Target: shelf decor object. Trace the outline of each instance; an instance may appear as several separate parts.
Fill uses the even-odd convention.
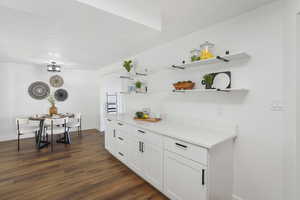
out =
[[[61,102],[65,101],[68,97],[68,93],[67,90],[63,89],[59,89],[55,91],[54,96],[56,100]]]
[[[40,100],[44,99],[48,97],[50,93],[50,88],[47,83],[41,81],[37,81],[33,83],[29,86],[28,91],[29,94],[33,99]]]
[[[213,84],[212,87],[214,88],[223,90],[224,89],[230,89],[231,87],[231,72],[227,71],[229,72],[224,72],[216,73],[213,80]]]
[[[207,74],[203,76],[202,85],[205,85],[205,89],[227,89],[231,88],[231,73],[230,71],[226,71],[224,72],[220,72]]]
[[[215,45],[207,41],[201,45],[200,46],[201,49],[200,54],[200,59],[203,60],[210,59],[214,57],[213,52],[212,54],[212,49],[213,49]]]
[[[232,61],[237,60],[249,59],[250,57],[248,54],[243,52],[244,53],[230,54],[232,55],[218,56],[213,58],[202,60],[197,61],[189,63],[177,65],[172,65],[171,69],[183,69],[181,70],[187,69],[193,67],[202,66],[210,64],[215,64],[225,62],[227,63]]]
[[[51,77],[49,83],[50,81],[50,85],[55,88],[58,88],[63,86],[64,82],[63,78],[62,77],[58,75],[55,75]]]
[[[195,83],[191,81],[184,81],[182,82],[178,82],[173,84],[173,85],[176,91],[177,90],[190,90],[194,88],[195,87]]]
[[[190,51],[191,55],[191,62],[199,61],[200,59],[200,50],[196,49],[194,49]]]
[[[124,61],[123,64],[124,69],[125,68],[128,73],[130,72],[133,67],[132,62],[132,60],[127,60],[129,61]]]

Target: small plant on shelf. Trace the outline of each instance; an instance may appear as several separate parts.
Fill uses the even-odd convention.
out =
[[[206,86],[204,87],[207,89],[212,89],[213,82],[213,78],[214,78],[212,74],[207,74],[203,76],[203,79],[202,84]]]
[[[127,60],[129,61],[124,61],[123,66],[126,70],[128,72],[130,72],[133,67],[132,62],[132,60]]]
[[[141,81],[137,81],[135,84],[135,85],[137,89],[141,89],[142,87],[142,82]]]

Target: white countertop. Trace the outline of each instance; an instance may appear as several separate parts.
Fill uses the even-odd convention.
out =
[[[213,127],[207,127],[207,125],[197,125],[199,126],[191,125],[186,125],[188,124],[183,125],[177,122],[177,123],[165,120],[160,121],[155,123],[147,122],[143,122],[134,120],[132,116],[125,114],[119,115],[107,115],[106,118],[124,123],[131,125],[165,136],[181,140],[188,143],[204,147],[210,149],[216,145],[231,139],[235,138],[237,135],[236,131],[236,127],[231,129],[225,128],[220,130],[220,127],[217,129]]]

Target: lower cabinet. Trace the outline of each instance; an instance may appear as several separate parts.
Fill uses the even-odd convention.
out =
[[[164,158],[164,192],[167,196],[173,200],[207,200],[206,168],[198,163],[185,158],[177,154],[165,151]]]
[[[212,148],[208,149],[173,138],[167,137],[126,124],[114,122],[108,120],[105,135],[105,147],[118,159],[172,200],[232,200],[233,168],[233,140],[229,140]]]
[[[138,138],[133,138],[129,140],[129,144],[130,160],[129,167],[139,175],[145,178],[143,172],[143,160],[142,146],[141,147],[142,143],[141,140]]]
[[[162,147],[157,146],[153,145],[150,143],[144,143],[143,146],[143,169],[144,175],[147,181],[149,182],[154,186],[161,191],[162,191],[163,187],[163,151]]]
[[[155,187],[159,190],[162,191],[163,187],[163,151],[162,147],[157,146],[150,143],[144,140],[138,138],[136,139],[131,139],[129,143],[130,147],[130,156],[129,167],[139,175],[145,179]]]
[[[105,132],[105,147],[109,152],[115,156],[116,156],[116,131],[113,120],[107,119],[106,123]]]

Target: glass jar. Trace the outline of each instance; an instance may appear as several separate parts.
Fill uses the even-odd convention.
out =
[[[203,59],[209,59],[214,57],[214,56],[212,52],[213,48],[215,45],[207,41],[201,45],[200,46],[201,48],[200,57],[201,61]]]
[[[191,55],[191,62],[194,62],[200,60],[200,50],[198,49],[194,49],[190,51]]]

